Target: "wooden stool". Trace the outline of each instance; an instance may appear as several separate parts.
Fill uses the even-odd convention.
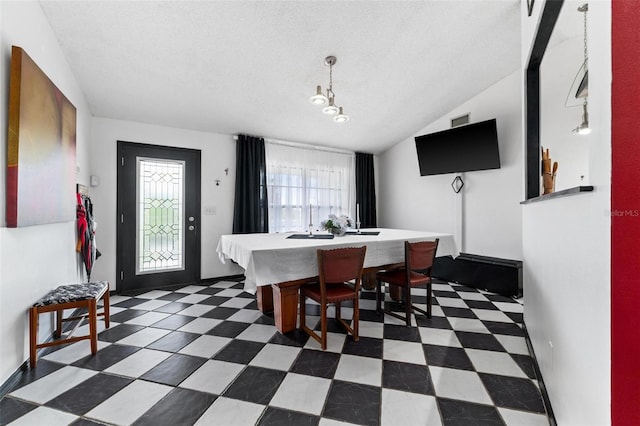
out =
[[[103,316],[106,328],[109,328],[109,284],[106,280],[98,282],[67,285],[57,287],[35,303],[29,310],[30,322],[30,367],[35,368],[37,360],[37,349],[45,347],[67,344],[90,339],[91,352],[94,356],[97,351],[97,316]],[[80,320],[69,334],[67,338],[38,344],[38,330],[39,314],[56,310],[56,329],[54,333],[54,338],[60,338],[62,334],[62,322],[79,320],[85,318],[89,318],[89,335],[71,337],[80,324]],[[80,309],[85,307],[88,314],[66,318],[62,318],[65,309]],[[97,302],[103,298],[103,312],[97,313]]]

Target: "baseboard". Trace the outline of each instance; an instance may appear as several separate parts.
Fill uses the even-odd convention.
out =
[[[557,426],[557,424],[553,411],[549,397],[535,354],[525,323],[523,321],[522,327],[524,332],[526,344],[532,359],[534,370],[539,386],[541,394],[543,399],[543,403],[549,420],[550,426]]]
[[[127,290],[129,291],[116,292],[116,294],[134,297],[141,294],[154,290],[170,291],[174,291],[186,286],[191,285],[201,285],[205,283],[211,284],[217,282],[225,280],[232,281],[241,281],[245,279],[244,275],[229,275],[231,276],[226,276],[206,278],[200,278],[194,282],[181,283],[177,284],[171,284],[162,286]],[[111,294],[115,294],[112,291]]]
[[[206,282],[210,282],[212,283],[222,281],[241,281],[245,279],[245,276],[242,274],[235,274],[237,275],[222,276],[207,278],[201,279],[200,281],[201,283]]]
[[[4,397],[8,393],[9,393],[18,382],[22,374],[29,369],[28,364],[28,360],[23,362],[23,364],[10,376],[0,387],[0,399]]]

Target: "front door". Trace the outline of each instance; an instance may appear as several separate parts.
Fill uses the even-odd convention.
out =
[[[117,266],[118,270],[116,287],[118,292],[132,292],[184,283],[194,283],[200,280],[200,186],[201,154],[199,150],[158,146],[118,141],[117,204],[118,213],[117,242]]]

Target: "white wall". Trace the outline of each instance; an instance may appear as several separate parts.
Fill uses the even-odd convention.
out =
[[[0,174],[0,225],[0,326],[0,383],[5,381],[28,357],[28,330],[27,309],[48,291],[59,284],[81,281],[79,258],[75,251],[75,222],[69,222],[10,229],[5,227],[6,190],[5,171]],[[0,164],[6,165],[8,94],[10,71],[11,46],[15,45],[23,48],[43,71],[76,107],[77,122],[76,160],[80,170],[77,179],[79,183],[88,184],[88,142],[90,134],[91,117],[85,99],[37,2],[26,1],[22,2],[1,1],[0,6],[0,49],[1,53],[0,76],[2,87],[0,98],[0,146]],[[47,337],[51,330],[50,316],[41,315],[41,336]]]
[[[235,142],[231,135],[214,134],[125,121],[101,118],[94,118],[92,127],[91,150],[91,175],[97,175],[100,182],[98,186],[89,188],[94,207],[94,215],[98,224],[97,237],[97,246],[103,255],[96,261],[92,274],[92,279],[109,281],[115,291],[116,275],[117,163],[117,140],[123,141],[188,148],[201,150],[202,175],[201,192],[201,278],[205,278],[242,274],[243,270],[229,262],[222,265],[215,252],[220,235],[232,233],[235,177]],[[216,207],[216,215],[204,215],[204,209],[209,206]],[[220,179],[220,186],[215,185],[214,179]],[[228,176],[224,173],[226,168],[230,169]]]
[[[594,130],[586,142],[589,153],[589,183],[595,186],[595,192],[530,204],[523,207],[524,301],[524,317],[555,415],[559,425],[599,425],[610,424],[610,324],[610,247],[611,123],[610,99],[611,95],[611,5],[609,1],[589,2],[589,107],[591,126]],[[523,51],[529,51],[534,35],[524,30],[532,26],[523,24]],[[574,123],[543,123],[542,126],[550,125],[569,127]],[[538,20],[540,8],[537,15],[523,20]],[[575,7],[570,1],[563,7]],[[528,59],[523,56],[523,67]],[[558,96],[567,96],[565,91]]]
[[[521,234],[521,214],[523,162],[522,157],[521,72],[515,72],[410,137],[396,145],[379,156],[379,226],[434,231],[458,234],[459,218],[462,218],[462,235],[456,235],[456,241],[461,251],[481,255],[522,260]],[[428,176],[421,177],[419,171],[414,136],[421,135],[450,128],[450,118],[470,113],[470,122],[477,122],[497,118],[501,169],[469,172],[463,174],[464,188],[458,196],[452,191],[451,183],[456,174]],[[458,204],[461,200],[464,212],[458,217]],[[491,237],[487,239],[487,230],[491,230]]]

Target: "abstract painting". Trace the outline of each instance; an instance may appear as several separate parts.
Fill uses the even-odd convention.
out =
[[[75,193],[76,169],[76,109],[71,103],[26,53],[22,48],[12,46],[9,105],[7,161],[6,221],[8,227],[18,227],[75,220]]]

